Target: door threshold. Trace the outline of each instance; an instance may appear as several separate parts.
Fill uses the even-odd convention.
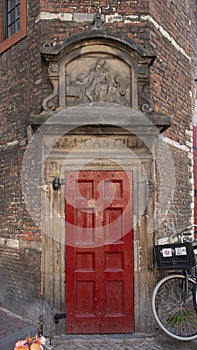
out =
[[[153,337],[153,334],[137,333],[110,333],[100,334],[96,333],[94,334],[90,333],[92,334],[65,334],[54,336],[54,339],[61,340],[77,339],[86,340],[91,339],[93,338],[94,340],[99,339],[115,339],[136,338]]]

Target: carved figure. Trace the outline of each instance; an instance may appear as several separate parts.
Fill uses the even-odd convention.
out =
[[[90,102],[102,102],[106,101],[107,97],[108,94],[111,89],[112,83],[112,79],[110,73],[110,71],[106,68],[104,68],[105,62],[104,58],[99,58],[96,63],[95,67],[92,69],[86,74],[82,74],[77,77],[78,82],[85,84],[83,86],[83,96],[86,96]]]
[[[84,103],[88,101],[91,103],[94,102],[107,102],[118,103],[124,105],[128,105],[129,103],[126,92],[129,87],[129,82],[127,78],[121,77],[114,77],[111,73],[109,69],[105,67],[105,60],[102,58],[98,58],[96,62],[95,67],[91,68],[88,73],[78,75],[75,82],[71,82],[69,77],[67,77],[67,82],[68,90],[66,94],[67,97],[74,97],[74,104],[80,103]]]

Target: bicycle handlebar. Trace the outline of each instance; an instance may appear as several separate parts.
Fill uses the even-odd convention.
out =
[[[197,227],[197,225],[195,224],[193,224],[189,226],[180,231],[179,234],[180,234],[194,227]]]
[[[173,237],[177,237],[180,236],[180,237],[184,235],[188,235],[190,234],[185,232],[187,231],[194,227],[197,227],[197,224],[193,224],[191,225],[190,225],[183,229],[177,233],[173,235]]]

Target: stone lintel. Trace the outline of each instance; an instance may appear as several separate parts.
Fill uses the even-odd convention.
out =
[[[36,129],[41,126],[42,133],[48,132],[50,133],[56,130],[64,128],[67,133],[69,128],[71,130],[74,128],[89,126],[96,127],[118,127],[127,130],[131,130],[140,132],[140,128],[143,132],[152,130],[153,134],[160,132],[161,133],[171,126],[172,121],[170,116],[163,115],[153,112],[147,113],[132,109],[128,107],[116,105],[111,105],[107,103],[101,104],[92,104],[69,107],[61,110],[53,114],[43,114],[31,117],[29,121],[33,129]]]

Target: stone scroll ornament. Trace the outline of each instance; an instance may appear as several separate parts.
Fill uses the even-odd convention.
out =
[[[144,112],[152,112],[154,109],[154,104],[150,98],[148,96],[146,89],[148,89],[148,86],[146,81],[139,81],[138,84],[138,90],[139,106],[141,111]]]
[[[48,74],[49,79],[52,85],[52,93],[43,100],[42,105],[44,111],[48,112],[55,111],[58,106],[58,104],[56,101],[58,96],[59,84],[59,69],[58,64],[55,64],[53,63],[49,65]]]

